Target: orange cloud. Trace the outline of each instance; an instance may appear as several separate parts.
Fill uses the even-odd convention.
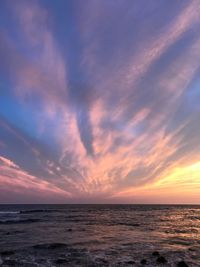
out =
[[[114,198],[129,199],[129,201],[136,199],[139,203],[141,201],[144,203],[167,203],[171,204],[176,203],[195,204],[200,203],[200,161],[190,164],[185,163],[184,165],[178,164],[181,166],[176,166],[172,167],[166,172],[155,182],[147,185],[135,187],[124,191],[119,192],[111,197],[111,199]]]

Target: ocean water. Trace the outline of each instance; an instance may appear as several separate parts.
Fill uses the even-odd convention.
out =
[[[120,267],[129,266],[184,266],[183,260],[187,266],[200,266],[200,206],[180,206],[158,205],[0,205],[0,266],[42,266],[85,266],[89,267],[96,266],[122,266]],[[164,257],[166,262],[160,263],[164,258],[159,259],[159,255]]]

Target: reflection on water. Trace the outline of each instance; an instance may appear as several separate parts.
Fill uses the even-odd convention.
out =
[[[179,261],[183,260],[187,262],[188,266],[200,266],[200,207],[196,206],[155,206],[133,205],[24,205],[26,206],[17,205],[15,206],[0,206],[0,245],[2,254],[0,262],[10,265],[9,260],[15,260],[17,265],[24,266],[48,266],[80,266],[141,266],[140,260],[146,259],[147,263],[146,266],[160,266],[155,256],[152,256],[152,252],[157,251],[166,258],[167,262],[164,266],[176,266]],[[6,255],[6,251],[14,251],[16,252]]]

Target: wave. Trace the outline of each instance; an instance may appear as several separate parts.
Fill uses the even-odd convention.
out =
[[[18,214],[21,212],[19,211],[0,211],[0,215],[4,215],[13,214]]]
[[[117,225],[131,226],[135,227],[139,227],[141,225],[138,223],[131,223],[119,222],[114,223]]]
[[[22,214],[39,213],[45,213],[56,212],[60,212],[60,210],[46,209],[35,209],[33,210],[20,210],[19,213]]]
[[[12,220],[0,220],[0,224],[16,224],[27,223],[32,223],[41,221],[38,219],[14,219]]]
[[[50,243],[48,244],[38,244],[33,246],[34,249],[55,249],[64,248],[68,247],[68,245],[64,243]]]
[[[170,234],[189,234],[191,233],[198,234],[198,230],[195,228],[191,228],[189,227],[185,229],[169,229],[165,231],[165,233]]]
[[[200,220],[200,216],[196,215],[190,215],[186,217],[188,218],[186,219],[195,220]]]
[[[0,216],[3,215],[8,215],[23,214],[38,213],[44,213],[57,212],[61,212],[60,210],[50,209],[35,209],[31,210],[26,210],[10,211],[0,211]]]

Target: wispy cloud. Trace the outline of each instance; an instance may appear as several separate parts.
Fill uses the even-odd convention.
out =
[[[64,201],[69,198],[71,194],[63,190],[40,178],[30,175],[22,169],[17,165],[8,159],[0,157],[0,178],[1,188],[0,190],[1,194],[0,200],[2,204],[8,202],[12,203],[12,201],[16,202],[19,198],[23,202],[25,199],[27,203],[33,198],[40,201],[45,202],[49,202],[52,200],[57,202]],[[11,198],[8,197],[8,193],[11,194]]]
[[[16,3],[9,1],[2,1],[0,32],[0,55],[3,60],[0,63],[0,74],[2,78],[0,97],[0,136],[1,176],[2,192],[12,191],[16,198],[29,186],[35,193],[31,195],[33,202],[39,191],[46,191],[46,199],[50,199],[50,195],[55,193],[56,199],[62,201],[100,201],[104,200],[117,202],[130,197],[135,201],[158,201],[160,192],[164,192],[166,202],[167,196],[167,188],[179,183],[185,195],[188,178],[181,174],[190,172],[192,166],[199,161],[200,146],[198,139],[200,131],[199,123],[200,115],[199,102],[200,98],[199,87],[200,56],[199,51],[200,43],[199,18],[200,4],[198,0],[188,1],[169,1],[163,2],[138,0],[134,1],[77,1],[76,5],[72,2],[20,1]],[[173,174],[177,168],[181,169],[179,177]],[[14,191],[15,184],[18,191]]]

